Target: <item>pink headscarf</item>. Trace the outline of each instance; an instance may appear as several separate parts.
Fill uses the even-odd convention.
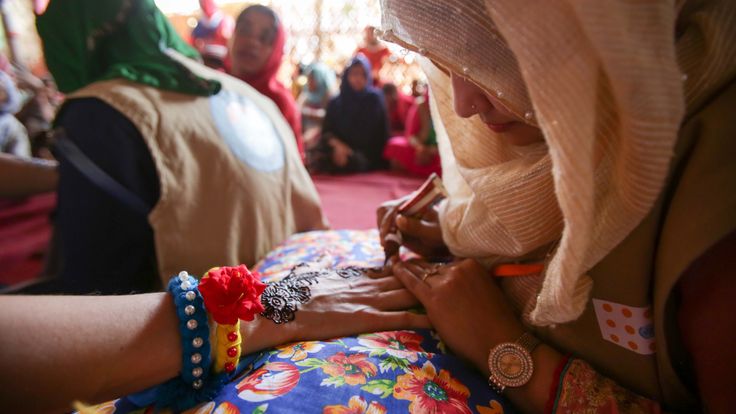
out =
[[[253,87],[258,91],[272,100],[278,107],[293,131],[296,139],[300,154],[304,155],[303,139],[301,128],[301,114],[291,93],[283,84],[276,79],[276,75],[281,65],[284,53],[284,46],[286,38],[286,34],[282,24],[277,19],[275,22],[276,34],[271,55],[262,69],[254,74],[238,77]]]

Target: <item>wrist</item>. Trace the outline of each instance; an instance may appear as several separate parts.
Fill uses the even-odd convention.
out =
[[[529,332],[524,332],[519,338],[512,342],[505,342],[498,345],[491,349],[488,358],[488,365],[490,373],[488,380],[488,384],[499,394],[503,393],[505,389],[510,388],[512,389],[522,387],[528,383],[533,375],[534,371],[534,362],[532,353],[541,342]]]
[[[507,389],[507,395],[514,405],[519,408],[522,412],[544,412],[552,387],[557,391],[556,383],[560,375],[557,370],[563,362],[564,356],[550,346],[542,343],[532,352],[532,356],[534,363],[534,372],[529,382],[522,387]]]
[[[231,373],[235,371],[242,352],[242,343],[252,339],[248,336],[244,336],[242,328],[252,322],[264,308],[261,303],[261,296],[266,286],[243,265],[236,267],[217,267],[209,270],[202,278],[200,284],[200,290],[206,307],[217,325],[213,348],[217,350],[214,361],[213,368],[216,373],[224,372]]]
[[[474,357],[473,362],[481,371],[486,378],[490,375],[490,370],[488,364],[488,358],[491,351],[497,346],[503,343],[515,342],[519,338],[526,332],[522,325],[518,324],[499,331],[495,332],[483,343],[482,347],[478,349]]]
[[[242,354],[245,355],[293,341],[289,334],[289,327],[283,324],[279,325],[261,315],[257,315],[254,320],[246,323],[241,323],[240,330],[243,339],[242,348]]]

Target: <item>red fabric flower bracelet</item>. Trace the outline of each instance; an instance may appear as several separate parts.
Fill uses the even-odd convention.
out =
[[[203,298],[205,307],[217,325],[215,332],[216,343],[214,348],[215,352],[214,367],[215,372],[233,372],[241,355],[241,349],[240,320],[252,321],[256,315],[264,311],[264,307],[261,302],[261,295],[267,286],[259,280],[249,271],[245,265],[234,267],[217,267],[208,271],[199,282],[199,290]]]

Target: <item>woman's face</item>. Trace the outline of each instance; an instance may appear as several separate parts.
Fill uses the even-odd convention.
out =
[[[454,102],[454,107],[456,114],[466,119],[477,114],[490,130],[496,132],[501,138],[507,140],[511,145],[522,146],[544,141],[543,135],[540,129],[526,123],[524,119],[518,117],[507,110],[497,98],[485,92],[473,83],[465,80],[461,75],[451,73]]]
[[[364,90],[367,85],[367,77],[363,66],[359,64],[355,64],[349,68],[347,75],[347,79],[351,88],[355,91],[359,92]]]
[[[272,53],[273,49],[273,44],[276,37],[276,32],[275,23],[272,17],[266,14],[259,12],[249,12],[241,17],[237,24],[233,38],[231,50],[232,70],[235,76],[253,75],[263,69]]]

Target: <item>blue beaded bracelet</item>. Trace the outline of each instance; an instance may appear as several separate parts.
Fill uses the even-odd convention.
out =
[[[168,290],[173,297],[179,322],[179,327],[182,343],[182,367],[180,376],[172,379],[162,384],[131,395],[126,398],[137,405],[142,406],[154,405],[159,409],[170,408],[177,412],[183,411],[213,397],[222,385],[218,384],[210,384],[209,378],[211,361],[211,348],[209,338],[209,326],[207,313],[202,296],[197,288],[199,282],[183,270],[178,275],[171,278],[168,285]]]
[[[179,328],[182,340],[182,369],[180,379],[194,390],[202,389],[205,380],[209,372],[211,362],[210,358],[211,350],[209,338],[210,333],[207,314],[202,297],[197,288],[199,282],[183,270],[179,275],[171,279],[168,286],[168,290],[173,296],[179,320]]]
[[[138,407],[154,405],[158,409],[170,408],[175,412],[182,412],[200,403],[213,400],[225,384],[241,371],[242,361],[235,372],[210,375],[211,360],[210,356],[209,327],[207,313],[202,297],[197,287],[198,281],[183,271],[171,279],[168,285],[168,290],[173,296],[179,320],[179,327],[182,339],[182,368],[181,375],[158,386],[153,387],[123,398]]]
[[[152,394],[156,408],[173,408],[176,412],[185,410],[194,406],[201,402],[211,399],[213,390],[208,381],[211,362],[211,347],[209,339],[209,326],[207,313],[202,296],[198,290],[198,280],[183,271],[171,278],[168,285],[168,290],[173,297],[179,322],[179,327],[182,343],[182,367],[180,376],[156,387]]]

